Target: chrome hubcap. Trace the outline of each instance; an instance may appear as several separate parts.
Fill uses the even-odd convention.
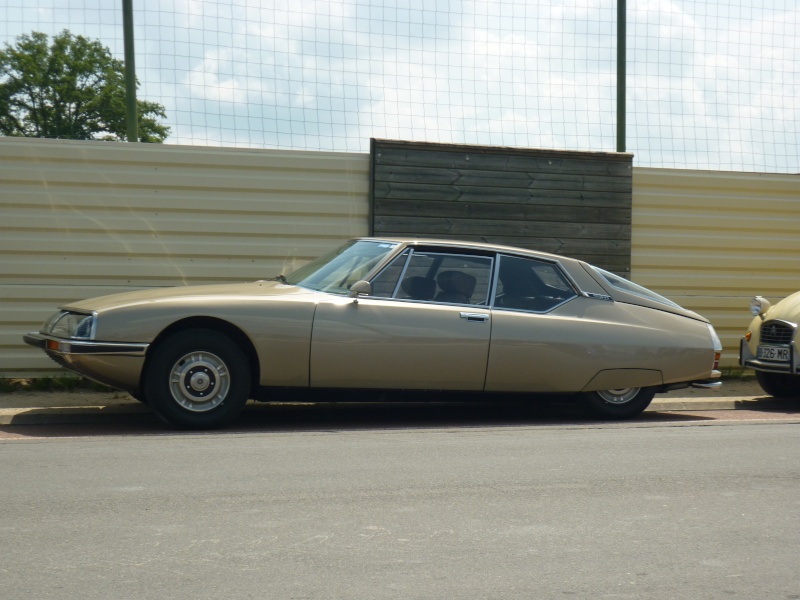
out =
[[[204,412],[214,409],[224,401],[230,388],[230,375],[226,364],[218,356],[209,352],[200,351],[187,354],[179,359],[171,369],[169,385],[172,397],[181,406],[187,410],[194,412]]]
[[[612,404],[624,404],[633,400],[638,394],[641,388],[635,387],[633,388],[623,388],[611,390],[598,391],[597,394],[606,402]]]

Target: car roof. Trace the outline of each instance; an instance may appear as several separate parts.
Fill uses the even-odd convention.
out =
[[[356,239],[363,240],[396,243],[413,246],[417,245],[451,247],[499,252],[524,256],[548,259],[552,261],[566,261],[578,263],[583,261],[561,255],[507,245],[441,238],[385,236],[364,236]]]
[[[610,284],[602,285],[598,279],[600,275],[590,275],[597,267],[576,258],[506,245],[460,240],[418,237],[386,236],[363,236],[355,239],[362,240],[402,244],[408,246],[438,246],[444,248],[454,248],[471,249],[504,253],[525,257],[536,258],[559,263],[564,267],[579,290],[608,294],[616,300],[677,314],[706,322],[705,318],[678,305],[670,306],[644,297],[629,293]]]

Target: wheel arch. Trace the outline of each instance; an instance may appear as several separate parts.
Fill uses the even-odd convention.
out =
[[[662,371],[652,369],[630,368],[619,368],[617,369],[607,369],[599,371],[585,387],[580,391],[584,392],[608,390],[632,387],[642,387],[663,386],[664,382]]]
[[[777,398],[783,398],[800,397],[800,375],[792,373],[780,373],[760,370],[756,370],[755,373],[759,385],[765,393]]]
[[[249,337],[242,329],[226,320],[214,317],[200,316],[195,316],[182,319],[173,323],[160,332],[150,345],[145,359],[139,384],[140,389],[144,389],[146,375],[153,352],[163,341],[176,333],[190,329],[203,329],[217,332],[226,335],[239,347],[248,359],[251,377],[250,385],[251,395],[257,391],[260,378],[260,366],[255,346]]]

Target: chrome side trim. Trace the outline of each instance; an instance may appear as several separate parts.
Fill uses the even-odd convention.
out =
[[[25,343],[41,349],[62,354],[79,354],[83,355],[92,354],[145,356],[149,343],[127,343],[68,340],[43,335],[37,332],[32,332],[22,336]]]
[[[566,304],[573,301],[577,298],[581,297],[581,295],[575,295],[542,311],[538,311],[527,309],[510,308],[493,306],[492,311],[510,312],[520,314],[545,315]]]

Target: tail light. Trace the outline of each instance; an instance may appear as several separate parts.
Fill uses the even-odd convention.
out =
[[[721,341],[714,328],[710,323],[707,323],[709,331],[712,341],[714,353],[714,359],[712,367],[713,372],[719,373],[719,366],[721,358],[721,354],[723,349]]]

